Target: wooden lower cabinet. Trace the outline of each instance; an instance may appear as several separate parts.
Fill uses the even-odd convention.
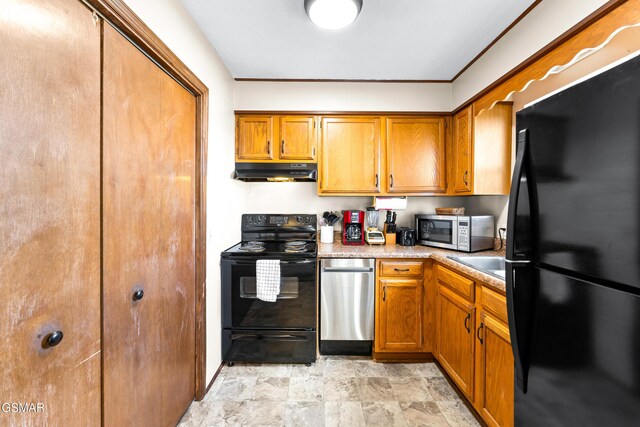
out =
[[[422,347],[423,323],[422,316],[423,280],[409,278],[387,279],[383,278],[379,280],[378,292],[379,310],[376,345],[376,351],[421,351]]]
[[[438,264],[436,276],[437,285],[436,308],[437,313],[436,330],[437,343],[435,356],[443,368],[489,426],[511,427],[514,423],[513,413],[514,397],[514,362],[510,341],[505,296],[485,286]]]
[[[474,338],[475,308],[473,304],[443,285],[438,285],[438,293],[436,306],[437,316],[437,358],[450,376],[469,400],[473,401],[474,373],[474,359],[473,355],[475,342]]]
[[[431,351],[429,344],[430,340],[428,329],[429,325],[428,298],[429,291],[426,278],[428,274],[430,264],[430,260],[378,260],[377,265],[376,304],[374,352],[374,359],[377,353],[396,354],[395,360],[402,359],[404,355],[425,353]]]
[[[513,411],[514,399],[514,361],[509,334],[508,323],[492,313],[490,306],[484,304],[483,296],[494,294],[503,299],[506,316],[506,301],[503,296],[495,294],[493,291],[483,288],[481,294],[481,304],[478,311],[476,337],[476,392],[474,405],[482,417],[489,426],[498,426],[509,427],[514,425],[514,415]]]

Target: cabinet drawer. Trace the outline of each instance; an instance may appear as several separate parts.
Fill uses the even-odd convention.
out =
[[[422,276],[424,271],[423,262],[421,261],[380,261],[380,274],[384,276]]]
[[[475,282],[448,269],[438,264],[437,269],[437,276],[438,282],[450,288],[465,297],[472,302],[474,301],[474,288]]]
[[[506,297],[488,288],[483,286],[482,288],[481,301],[483,309],[493,314],[501,320],[508,323],[507,308],[506,301]]]

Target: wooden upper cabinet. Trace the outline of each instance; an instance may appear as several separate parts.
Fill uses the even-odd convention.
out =
[[[436,325],[437,331],[437,357],[443,367],[469,400],[473,402],[474,369],[475,308],[473,304],[443,285],[439,285],[436,305],[437,315]]]
[[[274,160],[274,116],[242,115],[236,117],[236,161]]]
[[[468,107],[454,116],[453,135],[453,165],[452,169],[453,179],[453,191],[456,193],[468,193],[472,191],[473,166],[472,149],[473,138],[472,133],[472,107]]]
[[[321,138],[319,164],[319,175],[318,190],[319,194],[330,194],[334,193],[349,194],[372,194],[380,192],[381,122],[380,117],[323,117],[321,123]]]
[[[417,118],[387,118],[386,124],[387,164],[388,179],[387,184],[387,192],[392,193],[437,193],[446,191],[445,154],[445,118]]]
[[[283,116],[279,118],[280,124],[280,135],[279,158],[285,160],[315,160],[316,156],[316,141],[315,116]]]
[[[477,112],[473,105],[456,114],[453,119],[453,136],[450,169],[452,177],[451,194],[495,195],[502,194],[509,194],[511,173],[511,156],[513,141],[512,116],[512,103],[502,102],[489,109]]]

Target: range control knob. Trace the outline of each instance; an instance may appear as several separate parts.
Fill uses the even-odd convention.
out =
[[[303,223],[303,218],[301,216],[297,216],[296,219],[297,222],[299,223]]]

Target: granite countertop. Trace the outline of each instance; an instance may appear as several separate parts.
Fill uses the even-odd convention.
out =
[[[493,288],[502,293],[506,291],[505,281],[496,277],[448,258],[448,256],[497,256],[504,257],[505,251],[483,251],[471,253],[467,253],[424,246],[376,245],[346,246],[336,239],[333,244],[318,243],[317,258],[431,258],[446,266],[458,271]]]

